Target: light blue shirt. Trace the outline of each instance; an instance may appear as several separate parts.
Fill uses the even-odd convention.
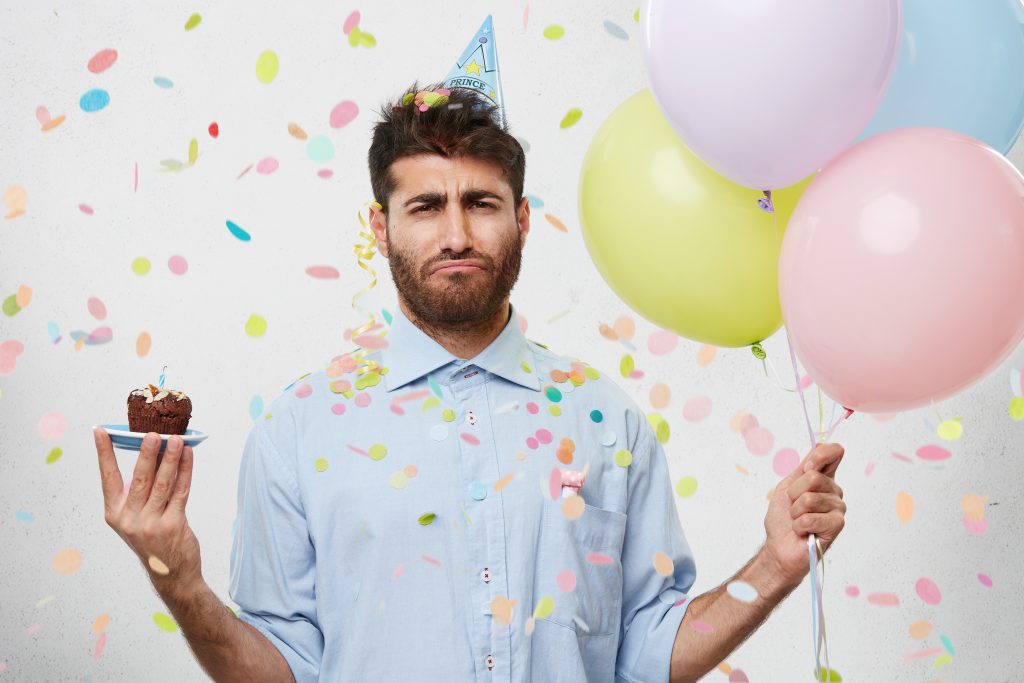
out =
[[[514,307],[504,330],[473,359],[460,360],[410,322],[398,308],[384,339],[388,344],[367,354],[382,370],[358,383],[349,352],[297,380],[275,399],[249,433],[241,460],[229,593],[240,608],[237,616],[261,631],[287,660],[298,683],[321,681],[575,681],[660,682],[668,679],[671,652],[695,576],[695,563],[677,515],[664,451],[643,411],[610,377],[524,337]],[[562,487],[562,469],[580,472],[587,470],[576,501],[571,486]]]

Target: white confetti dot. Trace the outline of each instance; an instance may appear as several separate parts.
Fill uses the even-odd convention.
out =
[[[611,446],[615,444],[616,440],[616,436],[614,432],[610,431],[606,431],[601,438],[601,444],[607,446]]]
[[[442,441],[447,438],[449,431],[448,426],[444,423],[435,425],[430,429],[430,434],[433,439],[437,441]]]
[[[753,602],[757,599],[758,595],[757,591],[748,583],[741,581],[734,581],[728,584],[727,589],[728,593],[733,597],[738,600],[749,603]]]

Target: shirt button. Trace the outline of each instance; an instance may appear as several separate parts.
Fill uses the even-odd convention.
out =
[[[475,425],[477,420],[475,413],[473,411],[469,411],[467,415],[467,421],[468,421],[470,425]]]
[[[491,579],[491,575],[488,568],[486,567],[482,570],[481,577],[484,583],[488,583]]]
[[[489,671],[493,670],[494,666],[494,659],[492,655],[488,654],[485,660],[488,670]]]
[[[487,487],[482,483],[478,481],[474,481],[469,485],[468,490],[470,497],[478,501],[485,499],[487,495]]]

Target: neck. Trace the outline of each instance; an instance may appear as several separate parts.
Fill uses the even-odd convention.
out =
[[[507,299],[494,315],[483,320],[447,325],[435,325],[425,322],[414,315],[404,301],[400,299],[399,306],[408,320],[452,354],[463,360],[472,359],[490,344],[504,329],[511,315],[511,308]]]

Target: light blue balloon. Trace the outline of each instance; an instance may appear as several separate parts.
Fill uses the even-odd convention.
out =
[[[882,104],[861,139],[895,128],[925,126],[947,128],[972,136],[1004,154],[1008,153],[1024,127],[1024,0],[904,0],[902,45],[900,59]]]

